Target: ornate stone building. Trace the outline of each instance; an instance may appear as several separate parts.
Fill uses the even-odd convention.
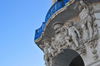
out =
[[[40,28],[36,30],[35,37],[35,42],[40,49],[44,52],[44,57],[45,65],[48,66],[100,66],[100,0],[51,0],[51,6],[46,16],[45,21]]]

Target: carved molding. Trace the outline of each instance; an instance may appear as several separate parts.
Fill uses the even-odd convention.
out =
[[[55,37],[52,37],[50,42],[46,41],[48,42],[44,42],[44,58],[46,66],[53,66],[53,60],[58,54],[63,52],[64,49],[72,49],[79,53],[80,55],[85,56],[86,56],[88,52],[87,49],[87,45],[91,50],[92,55],[93,53],[93,59],[96,60],[98,59],[98,56],[96,47],[98,46],[98,42],[99,36],[98,26],[95,20],[96,18],[94,16],[93,8],[91,4],[87,5],[86,3],[81,0],[79,3],[80,4],[79,8],[81,5],[81,10],[79,15],[80,19],[79,23],[80,21],[82,24],[80,25],[82,26],[78,28],[80,29],[76,28],[76,27],[73,21],[69,21],[71,20],[65,22],[62,26],[62,24],[58,24],[57,26],[57,23],[54,27],[55,33]],[[49,62],[48,60],[49,58]]]

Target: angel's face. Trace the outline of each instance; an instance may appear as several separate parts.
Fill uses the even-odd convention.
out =
[[[72,25],[72,23],[70,22],[68,22],[68,27],[71,27]]]
[[[80,0],[80,4],[83,4],[83,0]]]

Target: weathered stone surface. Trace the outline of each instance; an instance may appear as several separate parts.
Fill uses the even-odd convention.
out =
[[[63,10],[63,8],[54,14],[47,23],[45,29],[44,35],[40,41],[39,40],[38,45],[44,52],[44,58],[46,66],[69,66],[72,61],[77,57],[81,59],[81,62],[79,63],[83,63],[83,66],[100,66],[100,0],[82,0],[69,0],[71,1],[70,3],[66,3],[66,10]]]

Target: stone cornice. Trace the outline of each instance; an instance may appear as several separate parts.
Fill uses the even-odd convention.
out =
[[[71,5],[75,0],[71,0],[65,4],[67,6],[64,6],[64,7],[60,9],[51,16],[46,23],[44,30],[44,33],[43,31],[41,35],[38,39],[34,40],[36,44],[38,42],[43,38],[46,28],[51,21],[52,20],[58,15],[67,9],[69,9],[67,7]]]

